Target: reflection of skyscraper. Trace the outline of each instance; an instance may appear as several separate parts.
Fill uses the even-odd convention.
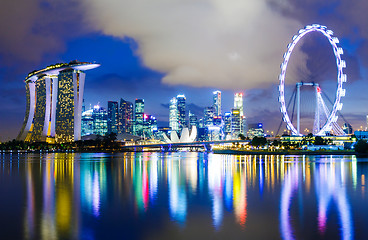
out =
[[[118,121],[119,123],[118,114],[118,102],[110,101],[108,101],[108,111],[107,126],[108,130],[107,133],[118,133]]]
[[[133,129],[133,105],[131,102],[125,101],[125,100],[121,98],[120,103],[119,122],[119,133],[127,133],[132,134]]]
[[[72,62],[52,65],[44,69],[29,73],[25,80],[26,84],[26,88],[27,102],[25,119],[20,133],[16,139],[23,140],[30,142],[39,141],[49,141],[66,142],[80,140],[81,136],[81,117],[84,87],[85,75],[84,71],[98,67],[99,64],[84,63],[73,61]]]
[[[214,112],[214,116],[221,116],[221,91],[216,91],[214,92],[213,93],[213,102]]]
[[[144,121],[143,117],[144,113],[144,100],[142,99],[136,99],[135,102],[135,107],[134,132],[135,135],[141,136],[143,135]]]

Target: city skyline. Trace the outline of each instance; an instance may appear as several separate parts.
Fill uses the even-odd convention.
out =
[[[0,141],[7,141],[16,137],[21,128],[26,108],[26,93],[23,80],[28,72],[56,62],[68,62],[74,59],[99,62],[103,66],[87,76],[85,88],[85,103],[101,103],[105,108],[108,100],[117,101],[121,98],[131,100],[141,98],[146,100],[146,110],[157,117],[159,122],[166,122],[168,118],[168,101],[177,94],[182,93],[187,97],[187,109],[199,111],[212,104],[211,93],[216,90],[222,91],[222,109],[230,109],[232,104],[232,95],[237,92],[243,92],[245,96],[246,116],[252,122],[263,122],[266,129],[276,129],[282,116],[279,111],[277,87],[278,83],[279,66],[282,61],[282,56],[293,35],[303,26],[317,22],[325,25],[334,31],[345,51],[348,79],[346,87],[347,94],[344,100],[343,114],[355,130],[366,124],[368,96],[364,93],[367,88],[368,50],[366,26],[368,21],[366,15],[358,13],[368,9],[368,4],[363,2],[352,5],[347,1],[323,4],[318,1],[304,3],[293,1],[285,1],[285,5],[275,1],[253,1],[239,5],[233,4],[224,5],[219,3],[210,6],[219,11],[212,12],[205,7],[189,5],[195,9],[194,16],[203,16],[203,18],[193,18],[199,23],[193,25],[190,19],[180,19],[181,13],[187,13],[184,8],[178,7],[176,14],[168,15],[163,12],[167,7],[163,1],[157,1],[157,11],[145,15],[145,10],[138,7],[131,1],[122,1],[126,8],[120,7],[119,3],[107,2],[102,5],[96,1],[68,4],[68,1],[47,3],[34,0],[18,5],[7,1],[1,10],[2,23],[12,22],[12,31],[1,24],[0,65],[0,100],[1,104],[0,115]],[[313,79],[327,83],[336,83],[334,60],[330,55],[331,48],[320,37],[312,36],[301,43],[292,61],[301,64],[290,69],[290,74],[296,74],[303,79]],[[248,8],[257,9],[264,14],[242,16],[241,11]],[[128,13],[105,16],[106,12],[115,10],[135,12],[134,16]],[[225,26],[204,22],[205,17],[223,22]],[[152,25],[163,26],[157,29],[147,28]],[[173,27],[169,22],[177,22],[178,26]],[[211,43],[213,38],[219,39],[218,43]],[[256,27],[247,26],[246,22],[252,23]],[[225,35],[222,26],[229,30]],[[202,29],[214,29],[210,33]],[[108,10],[96,12],[97,8]],[[126,22],[135,23],[128,26]],[[20,14],[9,14],[16,11]],[[200,35],[194,39],[189,37]],[[24,45],[24,39],[29,40]],[[179,33],[179,28],[184,30]]]

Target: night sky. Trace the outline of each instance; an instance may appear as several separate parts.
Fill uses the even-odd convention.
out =
[[[109,100],[119,101],[120,97],[133,102],[136,97],[145,99],[146,113],[156,116],[160,126],[168,125],[168,104],[170,99],[178,94],[186,94],[188,109],[201,116],[204,107],[212,105],[212,91],[221,90],[223,94],[223,112],[231,110],[234,92],[245,93],[244,110],[249,123],[262,121],[266,130],[276,131],[281,119],[277,97],[278,77],[283,54],[293,35],[306,25],[317,23],[328,26],[340,40],[340,45],[345,51],[343,57],[347,63],[348,82],[345,86],[347,92],[342,113],[347,121],[355,128],[366,127],[365,117],[368,112],[367,80],[368,58],[368,2],[364,0],[349,1],[317,0],[302,1],[294,0],[119,0],[2,0],[0,11],[0,142],[16,138],[24,119],[26,100],[24,77],[30,72],[55,63],[75,60],[101,63],[101,67],[87,72],[85,88],[85,106],[98,104],[106,107]],[[293,53],[286,81],[293,87],[296,81],[313,81],[320,82],[323,90],[333,97],[336,86],[336,69],[335,60],[327,40],[318,34],[310,34],[301,41]]]

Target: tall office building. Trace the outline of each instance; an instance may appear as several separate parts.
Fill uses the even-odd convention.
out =
[[[107,128],[107,133],[113,133],[118,134],[119,113],[118,102],[112,101],[108,101],[108,109]]]
[[[177,98],[175,97],[170,100],[169,113],[169,127],[174,131],[179,131],[179,120],[177,104]]]
[[[97,135],[104,136],[107,134],[108,130],[108,114],[105,108],[104,108],[97,105],[95,106],[94,106],[92,114],[93,122],[93,134]]]
[[[239,109],[241,118],[240,125],[241,123],[240,129],[241,127],[241,133],[242,133],[246,132],[244,131],[246,118],[245,117],[243,105],[243,94],[241,93],[236,93],[234,96],[234,109]]]
[[[213,102],[214,112],[214,116],[217,116],[215,117],[221,116],[221,91],[216,91],[214,92],[213,93]]]
[[[153,138],[154,134],[158,131],[157,123],[157,119],[154,116],[150,115],[144,114],[144,128],[143,133],[144,138]]]
[[[94,121],[93,120],[92,113],[93,115],[93,109],[90,109],[82,112],[82,116],[81,123],[82,121],[81,132],[81,137],[89,135],[94,134],[93,129],[94,125],[93,124]]]
[[[239,109],[240,113],[241,118],[242,117],[244,116],[243,101],[243,94],[241,93],[235,93],[234,98],[234,109]]]
[[[206,107],[204,110],[204,127],[208,127],[213,124],[214,114],[214,108],[212,107]]]
[[[144,100],[142,99],[136,99],[135,101],[134,120],[134,134],[138,136],[143,136],[144,120]]]
[[[185,126],[186,128],[186,99],[184,95],[177,95],[177,97],[175,97],[170,100],[169,115],[169,125],[171,129],[177,131],[181,131]]]
[[[26,84],[26,94],[27,98],[26,115],[20,132],[17,139],[29,142],[41,141],[58,142],[69,142],[81,139],[81,118],[83,99],[85,76],[85,71],[101,66],[97,64],[73,61],[71,62],[52,65],[40,70],[29,73],[25,80]]]
[[[177,102],[178,118],[179,128],[180,132],[185,126],[186,128],[186,99],[184,95],[177,95]]]
[[[125,133],[132,134],[133,132],[133,105],[132,103],[121,98],[120,102],[119,121],[119,133]]]
[[[224,127],[223,131],[225,135],[226,138],[230,133],[231,135],[231,112],[225,112],[224,115],[224,122],[223,129]]]
[[[241,132],[242,134],[242,126],[241,122],[242,118],[240,114],[240,110],[238,109],[232,109],[231,116],[231,132],[234,139],[238,138],[238,136]]]
[[[189,129],[192,129],[193,126],[197,127],[198,129],[199,125],[197,116],[189,111]]]

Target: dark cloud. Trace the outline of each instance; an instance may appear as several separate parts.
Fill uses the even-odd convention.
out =
[[[81,20],[81,9],[78,1],[72,0],[68,0],[64,1],[60,0],[4,0],[1,2],[0,17],[0,46],[1,64],[9,66],[15,66],[19,69],[35,67],[40,63],[42,59],[53,56],[65,50],[65,40],[78,36],[87,32],[88,28]]]
[[[347,70],[353,74],[353,79],[361,77],[357,72],[359,62],[368,68],[368,13],[368,1],[332,0],[327,0],[323,1],[317,0],[304,1],[294,0],[269,0],[270,6],[271,6],[285,16],[298,21],[305,25],[315,23],[319,23],[327,26],[335,32],[335,35],[339,37],[342,45],[346,51],[345,58],[347,57],[349,61]],[[352,59],[354,55],[357,59]],[[313,54],[319,54],[314,52],[313,52]]]

